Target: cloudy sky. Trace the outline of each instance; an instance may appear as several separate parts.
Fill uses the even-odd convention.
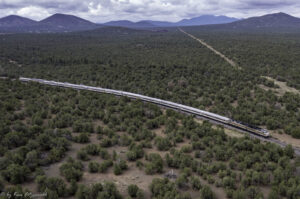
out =
[[[126,19],[136,21],[147,19],[158,20],[177,21],[184,18],[190,18],[205,14],[224,15],[240,18],[243,18],[277,12],[285,12],[292,15],[300,17],[300,0],[0,0],[0,17],[15,14],[37,20],[45,18],[56,13],[63,13],[76,15],[85,18],[94,22],[104,22],[112,20]]]

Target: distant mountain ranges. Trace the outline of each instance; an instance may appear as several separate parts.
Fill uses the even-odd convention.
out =
[[[59,14],[55,14],[45,19],[40,21],[36,21],[26,18],[14,15],[11,15],[0,19],[0,32],[68,32],[86,30],[90,30],[102,27],[100,24],[96,24],[81,18],[71,15]]]
[[[240,20],[236,18],[232,18],[224,16],[204,15],[202,15],[202,16],[194,18],[188,19],[184,19],[178,22],[172,23],[173,22],[159,21],[154,21],[148,20],[140,21],[135,23],[130,21],[125,20],[121,21],[113,21],[105,23],[102,25],[112,26],[131,27],[135,28],[144,27],[167,27],[188,26],[195,26],[213,24],[221,24],[228,23]]]
[[[156,21],[146,20],[137,22],[133,22],[126,20],[112,21],[102,24],[97,24],[81,18],[71,15],[59,14],[55,14],[41,21],[36,21],[15,15],[11,15],[0,19],[0,33],[36,33],[59,32],[71,32],[92,30],[105,27],[123,27],[135,29],[149,29],[165,27],[192,26],[200,26],[206,28],[214,28],[228,30],[244,30],[255,29],[274,28],[272,29],[281,28],[285,28],[300,29],[300,18],[297,18],[284,13],[277,13],[273,14],[270,14],[258,17],[254,17],[243,19],[232,18],[224,16],[204,15],[194,18],[188,19],[184,19],[178,22],[172,23],[174,22]]]
[[[234,29],[250,28],[254,29],[269,28],[289,28],[287,27],[298,28],[299,28],[300,31],[300,19],[284,13],[277,13],[273,14],[270,14],[259,17],[253,17],[228,24],[226,24],[227,27],[236,28]]]

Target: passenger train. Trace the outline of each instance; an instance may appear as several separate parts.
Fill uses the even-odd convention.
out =
[[[98,87],[94,87],[82,85],[67,83],[46,80],[33,78],[28,78],[20,77],[19,80],[25,82],[36,82],[47,85],[64,87],[82,90],[86,90],[116,95],[120,96],[124,96],[135,99],[139,99],[148,102],[154,103],[163,106],[178,110],[199,116],[231,126],[266,138],[269,137],[269,132],[265,129],[260,128],[231,119],[217,114],[205,111],[191,107],[172,102],[163,100],[142,95],[132,93],[128,92],[109,89]]]

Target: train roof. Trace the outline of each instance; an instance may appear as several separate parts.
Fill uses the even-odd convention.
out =
[[[267,131],[267,130],[253,125],[240,121],[235,120],[231,120],[238,123],[249,127],[260,131]]]
[[[80,85],[68,83],[69,82],[63,82],[65,83],[59,82],[46,80],[34,78],[29,78],[21,77],[18,79],[23,80],[29,80],[46,83],[54,83],[58,85],[66,85],[74,87],[79,87],[93,89],[98,89],[98,90],[102,89],[105,91],[112,93],[117,93],[130,95],[132,96],[144,98],[153,100],[154,101],[160,102],[183,108],[189,110],[200,113],[200,114],[210,116],[221,119],[226,121],[231,120],[231,119],[217,114],[202,110],[188,106],[160,99],[147,96],[133,93],[129,92],[122,91],[110,89],[104,89],[106,88],[88,86],[80,84]],[[235,121],[237,122],[242,124],[241,122]]]

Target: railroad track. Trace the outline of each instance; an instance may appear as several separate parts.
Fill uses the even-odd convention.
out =
[[[276,139],[269,137],[268,138],[257,135],[252,132],[247,130],[249,128],[243,128],[239,126],[233,125],[229,122],[230,119],[219,115],[187,106],[176,103],[146,96],[127,92],[110,89],[106,89],[99,87],[94,87],[83,85],[73,84],[65,82],[59,82],[40,79],[19,77],[19,80],[23,82],[35,82],[51,86],[69,88],[80,90],[85,90],[116,95],[119,96],[125,96],[134,99],[138,99],[147,102],[153,103],[163,107],[169,108],[181,112],[194,115],[198,118],[202,119],[207,120],[215,124],[221,125],[227,128],[233,129],[243,133],[246,133],[250,135],[250,137],[259,139],[265,142],[271,142],[277,144],[282,147],[285,147],[287,144]],[[294,147],[295,154],[300,156],[300,148]]]

